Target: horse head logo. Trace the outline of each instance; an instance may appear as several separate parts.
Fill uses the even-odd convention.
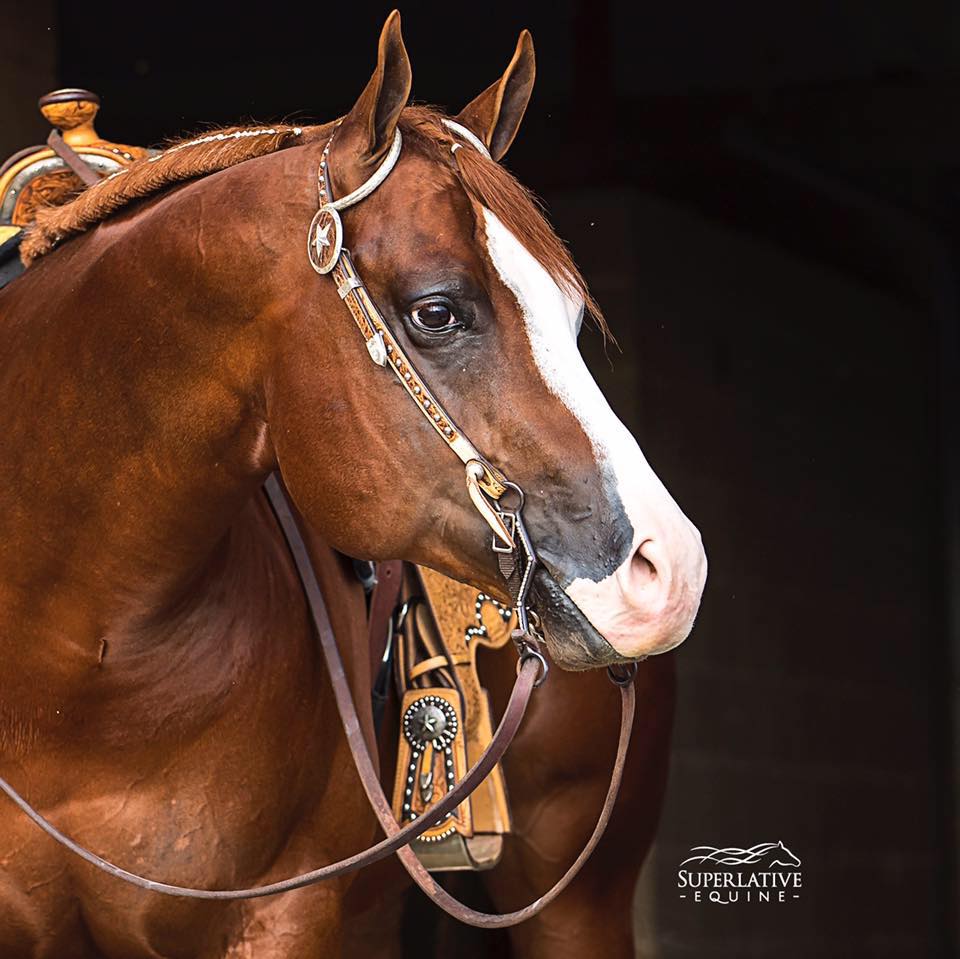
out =
[[[756,865],[761,864],[770,867],[778,865],[792,868],[800,866],[801,860],[780,841],[757,844],[751,848],[698,846],[690,850],[693,855],[682,862],[681,867],[689,863],[727,865]]]
[[[788,867],[799,867],[801,863],[800,859],[779,840],[776,845],[771,851],[771,857],[769,860],[769,865],[780,865]]]

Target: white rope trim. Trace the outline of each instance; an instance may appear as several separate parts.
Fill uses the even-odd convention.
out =
[[[147,158],[147,162],[155,162],[172,153],[190,147],[220,141],[267,135],[276,135],[283,132],[289,132],[296,136],[300,136],[303,130],[299,127],[290,128],[286,131],[270,127],[251,130],[242,130],[227,134],[219,133],[198,138],[172,147],[162,152]]]
[[[166,156],[185,148],[214,142],[247,137],[267,135],[275,135],[282,132],[288,132],[299,137],[303,132],[301,127],[293,127],[285,131],[274,128],[263,128],[252,130],[242,130],[227,134],[219,133],[206,136],[173,146],[164,151],[157,152],[145,158],[146,162],[150,163],[160,160]],[[108,182],[128,172],[129,167],[124,167],[101,179],[100,183]],[[93,184],[94,188],[100,184]]]
[[[402,144],[402,137],[398,127],[389,151],[385,159],[370,178],[354,191],[341,198],[326,204],[327,207],[340,211],[349,207],[363,200],[378,188],[393,169],[400,155]]]
[[[487,158],[492,159],[491,155],[485,144],[469,129],[457,122],[446,118],[441,118],[443,124],[447,127],[452,130],[468,142],[479,152]],[[456,151],[460,144],[455,144],[452,148],[452,153]]]

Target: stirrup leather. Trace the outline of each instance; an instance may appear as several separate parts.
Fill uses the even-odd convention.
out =
[[[509,641],[514,615],[488,596],[426,568],[408,566],[395,662],[401,707],[399,743],[393,801],[394,815],[402,825],[421,814],[424,809],[450,791],[491,740],[493,725],[489,700],[477,674],[476,655],[480,645],[497,650]],[[511,831],[511,818],[502,770],[499,763],[478,789],[450,815],[433,826],[411,845],[422,863],[430,871],[491,869],[501,857],[504,835]]]

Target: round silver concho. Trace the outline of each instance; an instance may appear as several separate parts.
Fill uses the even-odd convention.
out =
[[[437,749],[446,749],[455,739],[458,729],[457,715],[452,705],[442,697],[430,695],[419,698],[410,704],[404,713],[402,722],[405,737],[414,749],[423,750],[429,742]]]
[[[308,257],[312,267],[321,275],[329,273],[334,267],[341,253],[343,233],[341,220],[337,210],[329,206],[324,206],[315,215],[308,230],[307,247]]]

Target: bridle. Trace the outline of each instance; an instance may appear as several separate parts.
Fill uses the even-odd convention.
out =
[[[356,870],[396,853],[413,880],[435,904],[463,923],[485,928],[510,927],[539,913],[568,887],[599,843],[615,807],[635,713],[634,663],[621,673],[609,668],[608,673],[621,692],[621,716],[616,757],[604,803],[595,827],[581,853],[557,883],[527,907],[505,915],[475,912],[449,895],[424,868],[409,844],[468,798],[503,757],[520,726],[533,691],[546,678],[547,664],[541,650],[537,615],[526,605],[537,557],[522,518],[524,492],[478,452],[424,382],[390,330],[361,279],[343,242],[343,227],[339,212],[362,201],[384,182],[399,158],[403,142],[399,129],[383,162],[365,183],[338,201],[331,196],[328,156],[339,122],[324,148],[318,174],[320,207],[309,228],[307,250],[312,267],[322,275],[330,274],[365,339],[372,362],[391,369],[432,426],[464,464],[467,490],[475,507],[494,532],[493,546],[519,618],[513,636],[519,656],[515,683],[499,726],[487,748],[461,780],[427,811],[401,828],[394,818],[364,737],[326,607],[293,507],[277,474],[270,475],[263,486],[293,559],[328,670],[347,741],[367,798],[386,836],[375,845],[344,860],[284,880],[245,889],[216,890],[198,889],[148,879],[112,864],[66,836],[1,777],[0,788],[38,826],[61,845],[108,874],[146,890],[187,898],[225,901],[258,898],[296,889]],[[469,145],[490,157],[484,145],[470,130],[446,118],[444,124]],[[509,508],[502,502],[508,492],[516,499]],[[455,141],[450,148],[454,154],[464,145]]]
[[[527,604],[537,557],[522,518],[524,492],[480,453],[429,388],[393,334],[363,282],[343,241],[344,232],[340,212],[354,206],[373,193],[387,178],[401,155],[402,136],[398,127],[387,154],[375,172],[362,185],[342,198],[334,199],[329,174],[330,152],[340,125],[339,121],[325,144],[318,169],[318,196],[320,207],[309,227],[307,239],[308,260],[320,275],[332,275],[340,298],[344,301],[365,340],[370,359],[379,366],[390,368],[423,416],[464,465],[466,485],[472,503],[494,533],[493,546],[518,617],[518,645],[524,641],[529,649],[537,649],[539,637]],[[444,118],[443,124],[490,160],[488,149],[472,132],[457,122]],[[516,499],[513,508],[505,508],[503,500],[508,492]],[[454,154],[462,145],[455,141],[451,148]]]

